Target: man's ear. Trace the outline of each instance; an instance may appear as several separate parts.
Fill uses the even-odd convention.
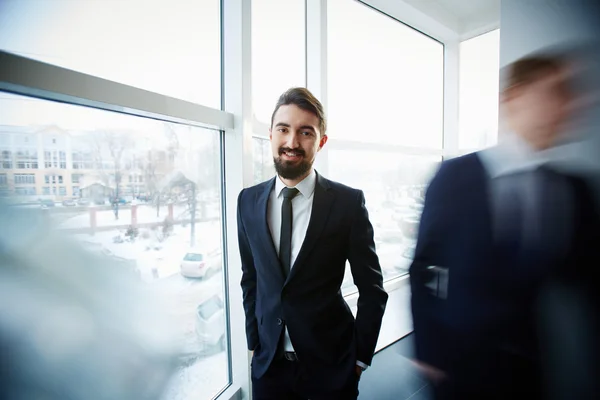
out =
[[[328,137],[327,135],[323,135],[320,140],[319,145],[318,151],[320,151],[326,143],[328,139]]]
[[[271,142],[272,140],[272,128],[269,128],[269,138]]]

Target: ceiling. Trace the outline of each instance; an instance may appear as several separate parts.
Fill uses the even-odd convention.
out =
[[[464,38],[477,35],[496,28],[499,26],[500,18],[500,6],[501,0],[402,0],[407,4],[429,16]]]

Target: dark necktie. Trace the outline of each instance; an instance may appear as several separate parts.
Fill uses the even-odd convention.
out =
[[[291,268],[291,251],[292,229],[292,199],[300,192],[295,188],[287,188],[287,187],[282,190],[283,199],[281,215],[282,215],[281,225],[280,246],[279,257],[284,274],[287,279]]]

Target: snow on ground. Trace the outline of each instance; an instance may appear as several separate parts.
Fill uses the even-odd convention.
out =
[[[209,250],[221,247],[221,226],[219,221],[195,223],[195,237],[194,246],[190,246],[191,238],[191,225],[174,225],[171,234],[161,242],[159,239],[162,235],[162,226],[153,231],[149,228],[140,228],[138,237],[133,241],[126,240],[124,228],[98,232],[93,235],[87,234],[77,234],[73,235],[78,241],[90,245],[99,247],[118,257],[135,261],[144,281],[154,280],[153,269],[160,279],[179,273],[179,266],[181,261],[191,247]],[[113,239],[119,235],[124,241],[117,244]]]
[[[113,237],[121,235],[125,232],[116,228],[109,231],[98,232],[94,235],[86,234],[74,234],[75,239],[94,249],[136,262],[145,282],[145,287],[153,293],[153,298],[160,298],[176,332],[173,341],[191,363],[178,369],[174,375],[163,400],[211,399],[228,383],[228,373],[226,352],[213,349],[207,352],[199,342],[196,330],[198,305],[211,296],[223,293],[223,275],[219,273],[204,279],[190,279],[179,274],[179,264],[190,247],[190,224],[186,226],[175,225],[170,236],[160,243],[157,238],[160,228],[155,232],[145,228],[140,228],[138,238],[134,241],[114,242]],[[221,226],[219,221],[197,223],[195,227],[196,234],[195,247],[209,249],[221,247]],[[159,272],[156,279],[152,273],[153,267]]]
[[[188,367],[179,369],[174,375],[163,397],[163,400],[208,400],[214,398],[218,392],[222,390],[228,382],[227,352],[221,352],[206,358],[200,358]]]

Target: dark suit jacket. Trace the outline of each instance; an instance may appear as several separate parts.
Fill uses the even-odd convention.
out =
[[[458,390],[470,390],[497,394],[499,398],[513,398],[517,394],[531,393],[530,398],[535,398],[541,389],[540,340],[546,333],[539,330],[540,311],[540,294],[550,281],[565,281],[565,272],[570,271],[579,279],[593,272],[589,267],[598,265],[598,255],[589,262],[584,261],[593,251],[591,242],[598,244],[598,224],[590,217],[593,206],[582,182],[573,178],[566,178],[575,192],[574,217],[576,237],[568,258],[561,260],[549,259],[542,252],[528,251],[517,240],[499,243],[493,238],[489,178],[476,153],[444,162],[428,188],[420,224],[414,260],[410,268],[416,356],[422,361],[445,370]],[[549,312],[556,318],[557,309]],[[547,322],[543,329],[552,329]]]
[[[241,284],[243,292],[248,348],[254,351],[252,370],[257,379],[265,373],[277,353],[285,324],[288,328],[289,335],[300,362],[306,369],[309,385],[333,390],[346,382],[357,360],[370,365],[376,345],[388,295],[383,289],[381,268],[375,250],[372,225],[369,220],[362,191],[328,180],[317,174],[311,215],[305,239],[288,278],[284,277],[268,227],[267,211],[269,196],[274,187],[275,178],[242,191],[238,199],[238,232],[243,274]],[[350,262],[352,274],[359,291],[358,310],[355,320],[339,289],[344,276],[346,259]]]

